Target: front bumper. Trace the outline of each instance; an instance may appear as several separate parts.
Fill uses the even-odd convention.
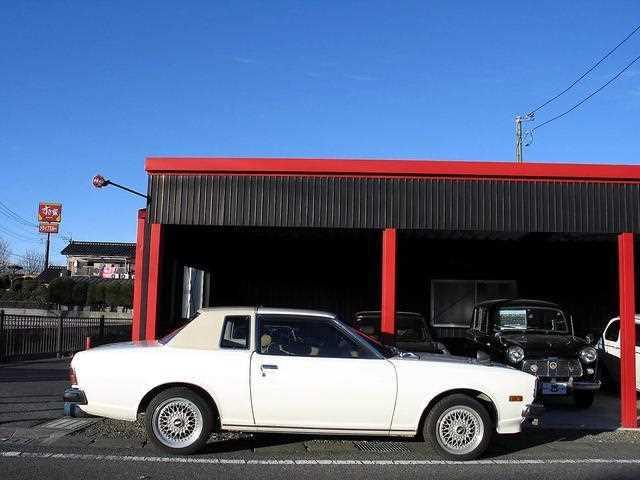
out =
[[[562,396],[562,394],[559,395],[555,394],[543,394],[543,384],[549,384],[558,383],[566,386],[566,395],[569,395],[577,391],[590,391],[594,392],[599,390],[601,387],[601,382],[598,380],[576,380],[570,379],[567,381],[557,381],[554,379],[545,380],[543,379],[539,379],[537,391],[538,397],[549,396]]]
[[[87,401],[85,393],[81,389],[75,388],[68,388],[64,390],[63,398],[64,402],[72,403],[79,405],[86,405]]]
[[[538,425],[539,420],[542,416],[544,412],[544,405],[541,403],[534,403],[526,406],[522,413],[523,421],[525,423],[534,425]]]

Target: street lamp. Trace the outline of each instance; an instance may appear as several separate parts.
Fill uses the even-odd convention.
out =
[[[110,180],[99,174],[97,174],[92,178],[92,183],[95,188],[102,188],[111,185],[126,191],[133,194],[140,196],[144,198],[148,201],[151,200],[149,196],[137,191],[114,182]]]

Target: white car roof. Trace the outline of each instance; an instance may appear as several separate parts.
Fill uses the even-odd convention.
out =
[[[275,308],[259,307],[257,310],[257,314],[272,315],[297,315],[304,316],[321,317],[336,318],[335,314],[327,312],[311,310],[300,309],[280,308]]]
[[[640,314],[636,314],[635,317],[635,323],[640,324]],[[619,321],[621,317],[617,316],[613,318],[607,323],[610,323],[614,321]]]

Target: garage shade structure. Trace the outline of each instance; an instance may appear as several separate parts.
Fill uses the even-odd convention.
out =
[[[634,236],[640,229],[640,167],[633,165],[604,165],[444,161],[365,160],[266,158],[152,158],[147,159],[149,205],[138,217],[137,271],[133,334],[135,339],[152,338],[165,333],[159,326],[159,315],[163,308],[159,291],[165,266],[172,260],[163,254],[168,230],[194,233],[196,228],[284,231],[378,231],[380,242],[379,292],[383,334],[391,335],[395,332],[396,290],[396,256],[402,253],[396,238],[402,232],[421,232],[435,235],[442,232],[499,237],[532,234],[548,234],[576,237],[618,236],[619,293],[623,347],[621,367],[622,389],[622,425],[636,427],[635,386],[631,380],[635,378],[633,313],[635,309]]]

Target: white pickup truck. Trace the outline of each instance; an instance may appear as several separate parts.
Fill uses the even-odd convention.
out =
[[[518,433],[523,422],[535,414],[536,377],[511,368],[460,357],[409,353],[385,346],[348,326],[329,313],[301,310],[258,308],[205,308],[185,327],[158,341],[116,344],[95,348],[75,354],[71,366],[72,387],[65,391],[64,401],[88,414],[132,421],[143,413],[149,438],[160,448],[174,453],[189,454],[202,449],[212,431],[277,432],[336,435],[421,436],[445,458],[461,460],[478,458],[486,448],[493,432]]]

